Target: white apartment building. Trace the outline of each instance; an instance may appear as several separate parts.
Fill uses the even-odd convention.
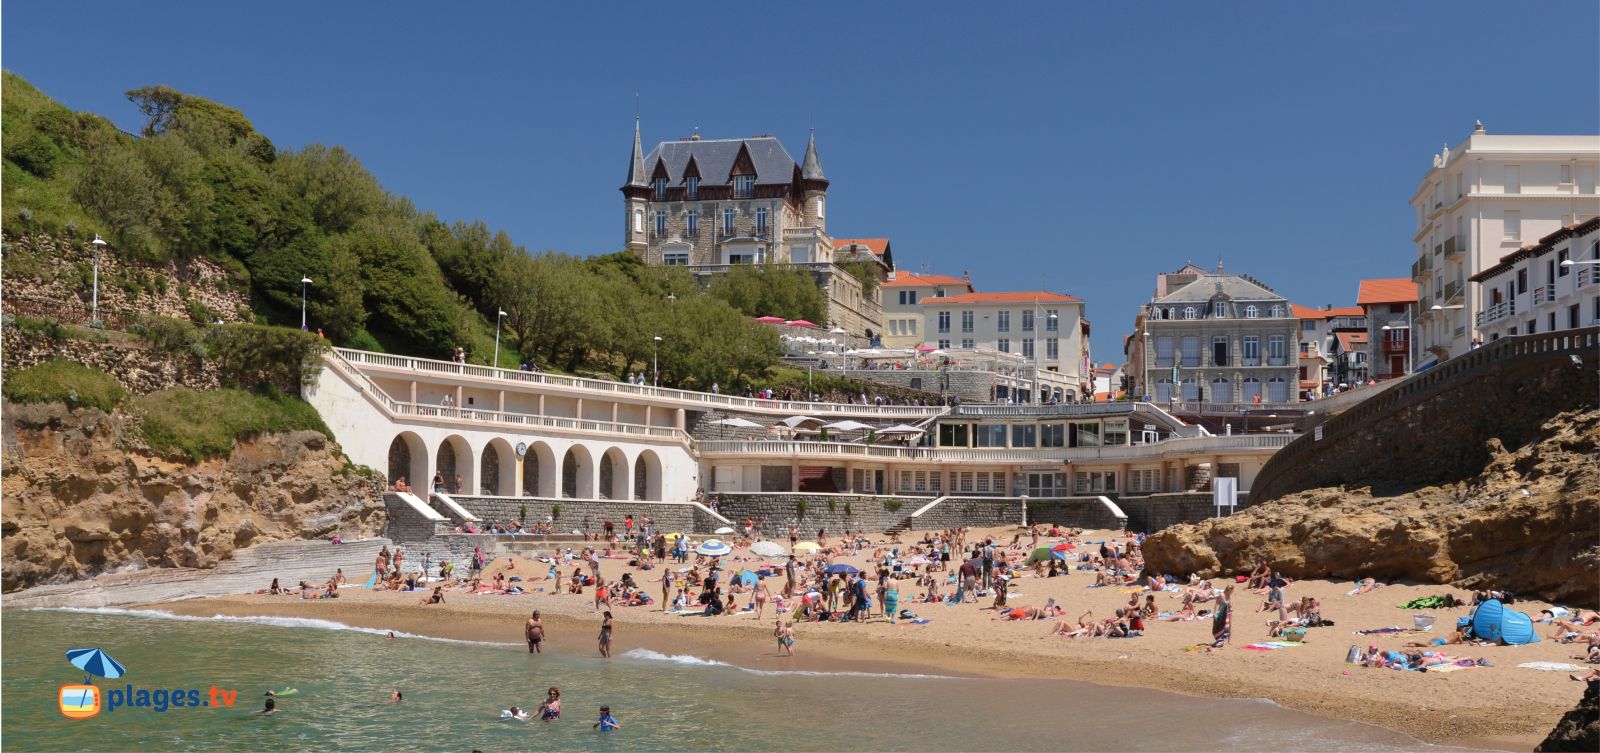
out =
[[[1066,402],[1092,398],[1093,388],[1087,325],[1082,298],[1040,290],[992,293],[970,293],[924,299],[921,304],[923,311],[923,344],[940,349],[988,349],[1021,355],[1031,368],[1037,367],[1041,393],[1029,402],[1042,402],[1058,397]]]
[[[885,348],[913,348],[923,344],[923,309],[920,301],[932,298],[951,297],[975,292],[968,275],[958,278],[941,275],[923,275],[896,271],[881,287],[884,313],[884,330],[881,343]]]
[[[1597,168],[1600,164],[1600,136],[1489,135],[1481,124],[1462,142],[1433,156],[1433,167],[1423,176],[1411,201],[1416,215],[1416,258],[1411,271],[1419,289],[1415,327],[1417,368],[1468,351],[1480,336],[1473,313],[1483,311],[1485,289],[1467,284],[1470,278],[1497,264],[1502,257],[1567,225],[1600,215],[1600,195],[1597,191]]]
[[[1600,218],[1593,218],[1545,236],[1539,243],[1504,256],[1499,263],[1469,278],[1482,287],[1482,305],[1474,314],[1475,325],[1487,343],[1502,337],[1570,329],[1600,324],[1600,264],[1584,264],[1580,262],[1600,260]],[[1565,265],[1568,260],[1580,263]]]

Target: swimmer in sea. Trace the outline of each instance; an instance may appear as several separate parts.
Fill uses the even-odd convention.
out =
[[[558,688],[554,687],[550,687],[547,692],[547,697],[545,701],[541,703],[539,711],[541,720],[547,722],[559,720],[561,711],[560,692]]]
[[[264,716],[277,713],[276,702],[273,693],[269,691],[266,696],[264,707],[258,714]]]
[[[512,705],[503,718],[514,719],[520,721],[528,721],[531,717],[527,712],[514,705]]]
[[[403,700],[403,694],[399,689],[395,689],[391,695],[389,703],[394,704],[400,704]]]
[[[603,732],[608,732],[616,729],[620,729],[623,726],[613,717],[609,706],[601,706],[598,720],[594,723],[593,728],[598,729]]]
[[[388,631],[386,636],[386,640],[394,640],[395,636],[393,631]]]

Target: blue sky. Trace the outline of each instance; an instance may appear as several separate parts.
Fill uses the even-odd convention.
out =
[[[1121,361],[1121,340],[1157,274],[1188,261],[1251,273],[1303,305],[1351,304],[1359,278],[1406,276],[1413,251],[1409,198],[1440,145],[1460,141],[1481,118],[1492,133],[1600,133],[1600,7],[1592,2],[1488,3],[1056,3],[1052,4],[700,3],[677,5],[487,3],[118,3],[15,0],[3,8],[3,64],[73,109],[96,111],[135,131],[139,116],[122,92],[161,83],[236,106],[282,148],[317,142],[349,147],[387,188],[448,219],[483,219],[529,248],[591,254],[621,247],[621,194],[638,91],[647,143],[686,136],[698,126],[707,138],[775,133],[798,159],[813,121],[830,188],[829,226],[835,236],[889,236],[902,269],[972,275],[980,290],[1052,289],[1086,298],[1096,361]]]

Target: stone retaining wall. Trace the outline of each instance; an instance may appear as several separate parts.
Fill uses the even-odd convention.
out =
[[[911,530],[938,530],[961,527],[990,527],[1020,525],[1023,518],[1021,500],[1013,498],[978,498],[946,498],[923,515],[911,519]],[[926,504],[927,500],[910,500],[918,507],[910,509],[911,513]]]
[[[1027,505],[1027,518],[1030,525],[1049,525],[1053,524],[1070,527],[1121,530],[1128,521],[1118,518],[1096,497],[1045,499],[1029,499]]]
[[[1128,516],[1128,530],[1150,533],[1175,524],[1200,521],[1218,515],[1210,493],[1171,493],[1136,497],[1119,497],[1114,500]],[[1238,505],[1235,510],[1245,509],[1250,503],[1250,493],[1241,492],[1238,496]]]
[[[879,532],[897,526],[928,501],[921,498],[857,495],[788,493],[740,493],[718,492],[720,514],[741,524],[747,518],[763,520],[763,530],[773,536],[781,536],[791,525],[800,528],[803,540],[813,538],[818,528],[834,532],[861,530]]]

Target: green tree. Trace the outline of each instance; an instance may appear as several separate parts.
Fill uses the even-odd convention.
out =
[[[736,265],[712,283],[709,293],[750,317],[779,316],[788,319],[803,319],[818,323],[826,321],[826,303],[816,279],[808,270],[786,266],[766,265]]]

